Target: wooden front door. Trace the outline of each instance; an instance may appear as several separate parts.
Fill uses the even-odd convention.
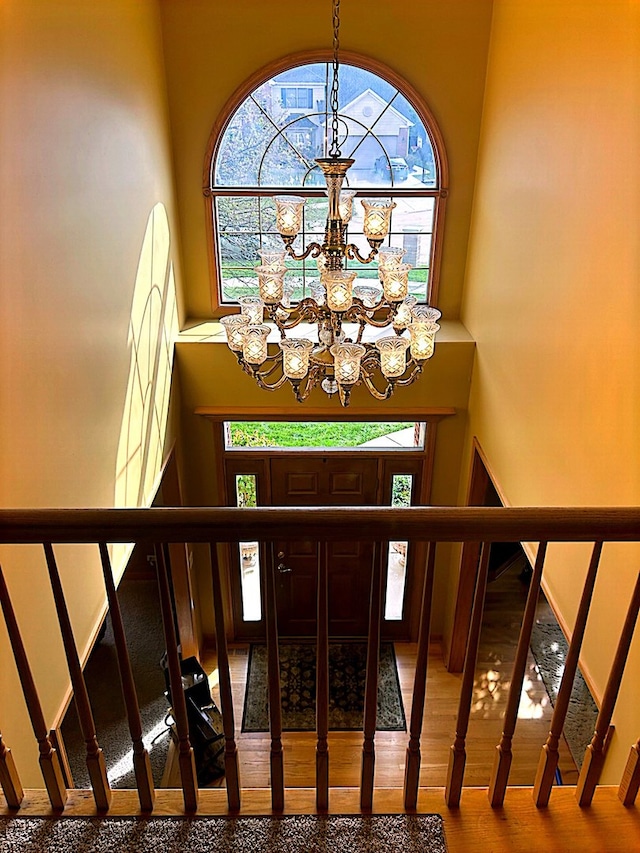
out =
[[[347,542],[319,543],[313,540],[283,540],[273,543],[246,542],[229,545],[231,600],[233,609],[234,637],[238,642],[264,639],[263,575],[275,578],[279,631],[282,636],[313,637],[316,633],[317,583],[320,561],[326,561],[329,587],[330,635],[338,637],[367,636],[371,573],[374,558],[381,559],[385,585],[385,601],[382,634],[386,640],[417,639],[419,606],[425,556],[421,542],[406,548],[406,543],[391,542],[369,543],[359,541],[355,530],[353,539]],[[254,452],[228,453],[225,459],[226,491],[229,504],[243,506],[366,506],[387,505],[402,506],[419,503],[422,486],[423,454],[376,451],[279,451],[259,453]],[[403,480],[408,502],[394,503],[395,479]]]
[[[327,562],[329,593],[329,635],[347,637],[367,635],[370,580],[374,550],[373,543],[354,541],[328,543],[326,548],[313,541],[280,541],[273,544],[272,555],[275,572],[279,632],[281,636],[316,636],[317,579],[320,559]],[[273,506],[374,506],[378,501],[378,462],[377,458],[343,454],[319,455],[306,453],[277,456],[271,459],[271,497]]]

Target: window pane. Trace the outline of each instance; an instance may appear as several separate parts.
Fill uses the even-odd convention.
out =
[[[282,448],[303,447],[313,448],[322,447],[344,448],[362,446],[372,446],[403,450],[424,447],[424,432],[422,424],[402,422],[383,423],[377,422],[347,423],[323,422],[230,422],[225,425],[226,449],[253,447],[259,448],[278,447]]]
[[[327,63],[313,63],[284,71],[259,87],[235,112],[223,136],[217,159],[215,184],[230,186],[308,185],[307,172],[317,170],[312,161],[316,156],[326,156],[331,129],[327,103],[332,70]],[[347,182],[352,185],[436,187],[437,183],[434,154],[429,134],[413,106],[395,87],[372,72],[342,63],[340,67],[339,141],[343,156],[355,158]]]
[[[415,195],[395,197],[388,244],[406,247],[405,261],[414,267],[410,277],[410,291],[421,303],[429,298],[432,237],[436,204],[435,198],[419,195],[438,186],[432,139],[414,107],[396,87],[367,69],[344,64],[340,65],[339,142],[342,156],[356,160],[345,177],[345,187],[357,189],[361,198],[371,188],[415,190]],[[216,157],[213,186],[221,186],[289,188],[305,197],[305,190],[325,187],[324,177],[314,161],[317,156],[328,156],[331,133],[331,116],[327,105],[333,71],[330,63],[311,63],[286,70],[259,86],[233,114],[223,134]],[[218,256],[221,262],[220,301],[232,301],[239,285],[235,272],[258,265],[257,248],[282,249],[282,243],[275,229],[272,199],[252,197],[218,199]],[[322,241],[326,215],[326,198],[307,197],[302,228],[292,247],[298,253],[313,240]],[[318,277],[313,262],[286,262],[298,275],[288,277],[293,301],[310,295]],[[371,249],[362,232],[362,209],[357,198],[348,237],[365,257]],[[363,278],[377,278],[376,263],[364,268],[353,260],[346,263]]]
[[[387,579],[385,610],[385,621],[397,621],[402,619],[406,573],[406,564],[408,548],[408,541],[391,541],[388,548]],[[413,474],[395,474],[392,478],[392,489],[391,506],[395,508],[411,506],[411,496],[413,485]]]
[[[219,186],[254,186],[259,184],[260,166],[265,149],[274,134],[273,126],[253,100],[247,98],[234,114],[223,136],[216,162],[215,183]]]
[[[259,542],[238,542],[241,583],[243,617],[243,621],[261,621],[260,564]],[[256,474],[238,474],[236,478],[236,502],[238,507],[257,507]]]
[[[406,158],[410,169],[410,175],[425,186],[435,187],[437,183],[434,152],[429,135],[425,126],[407,99],[399,92],[392,106],[412,122],[408,132],[408,142]]]

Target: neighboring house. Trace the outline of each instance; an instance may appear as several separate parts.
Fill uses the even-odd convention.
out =
[[[343,107],[341,113],[348,128],[348,144],[343,152],[345,156],[355,156],[354,170],[373,169],[376,158],[386,155],[390,158],[407,156],[409,148],[409,133],[413,123],[379,95],[369,88]]]
[[[285,120],[290,120],[292,114],[307,113],[322,113],[325,108],[326,81],[323,66],[312,65],[289,70],[276,76],[268,85],[268,97],[272,105],[279,104],[283,111]]]

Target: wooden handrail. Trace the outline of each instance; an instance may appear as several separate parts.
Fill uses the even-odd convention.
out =
[[[360,539],[382,540],[409,539],[416,541],[640,541],[640,508],[551,507],[503,508],[455,507],[383,508],[352,507],[258,508],[178,508],[141,509],[58,509],[0,510],[0,544],[66,543],[125,542],[232,542],[245,540],[249,528],[253,540],[274,541],[285,536],[292,540],[350,541],[356,529]]]

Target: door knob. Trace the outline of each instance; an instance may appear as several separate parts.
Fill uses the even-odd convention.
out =
[[[290,573],[292,572],[292,568],[287,566],[282,562],[280,562],[277,566],[277,570],[281,573]]]

